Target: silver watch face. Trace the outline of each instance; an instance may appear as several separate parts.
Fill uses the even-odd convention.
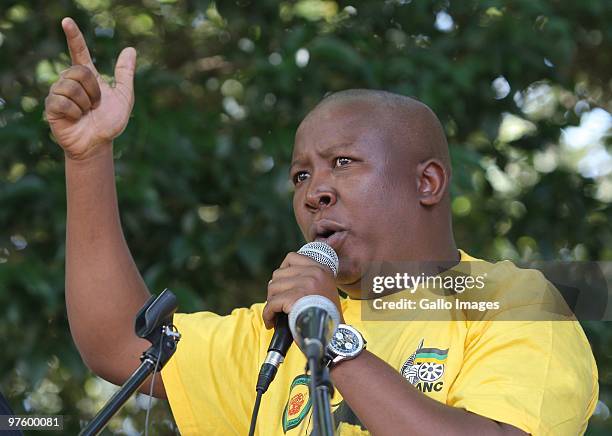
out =
[[[349,357],[352,356],[359,352],[363,347],[363,339],[359,333],[353,328],[349,326],[338,326],[331,339],[329,346],[336,355]]]

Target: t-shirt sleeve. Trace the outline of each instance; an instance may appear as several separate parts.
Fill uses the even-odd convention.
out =
[[[248,434],[248,424],[255,397],[255,387],[258,368],[259,349],[261,324],[261,311],[255,306],[249,309],[245,308],[237,309],[227,316],[222,316],[209,312],[204,312],[189,314],[175,314],[173,321],[181,336],[175,353],[162,370],[162,377],[170,405],[179,429],[183,435],[210,434]]]
[[[575,435],[584,433],[589,419],[595,408],[598,396],[597,371],[592,352],[582,329],[577,321],[479,321],[471,323],[465,345],[463,367],[449,391],[448,404],[494,420],[512,425],[532,435]]]

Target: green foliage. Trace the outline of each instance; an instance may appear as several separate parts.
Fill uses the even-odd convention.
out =
[[[78,431],[79,419],[88,419],[110,394],[83,366],[70,337],[63,300],[65,205],[62,152],[53,142],[43,118],[44,97],[69,60],[59,20],[72,15],[83,30],[100,72],[111,74],[117,54],[126,44],[135,46],[139,55],[136,82],[136,103],[130,125],[116,143],[116,172],[124,233],[145,279],[153,293],[168,287],[178,294],[182,311],[211,310],[222,312],[262,300],[270,273],[287,252],[299,246],[302,240],[293,218],[287,174],[294,132],[301,119],[328,91],[360,87],[384,89],[420,98],[438,114],[448,134],[454,167],[453,206],[457,243],[471,253],[483,258],[612,260],[612,233],[609,225],[612,187],[606,130],[578,148],[568,134],[599,107],[608,118],[611,104],[610,67],[612,9],[607,1],[536,0],[502,1],[357,1],[345,7],[333,1],[313,0],[286,2],[238,0],[234,2],[93,0],[53,1],[4,1],[0,9],[0,289],[1,346],[0,385],[17,412],[64,414],[70,434]],[[609,324],[593,322],[585,326],[599,363],[601,401],[612,408],[612,334]],[[113,424],[115,429],[143,428],[143,400],[133,401]],[[153,411],[158,433],[171,433],[170,413],[161,401]],[[606,434],[612,427],[604,412],[592,419],[589,434]],[[588,155],[601,149],[598,160]]]

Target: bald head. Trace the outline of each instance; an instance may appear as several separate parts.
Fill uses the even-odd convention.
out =
[[[441,124],[437,117],[429,107],[421,102],[410,97],[379,90],[357,89],[349,89],[327,95],[307,116],[301,125],[306,125],[310,118],[328,112],[332,109],[343,106],[349,109],[363,109],[369,114],[367,118],[371,123],[370,128],[377,131],[383,137],[393,145],[395,158],[406,168],[411,167],[416,163],[425,162],[431,159],[436,160],[443,168],[449,180],[451,173],[451,165],[447,141]],[[446,183],[445,190],[449,189]]]

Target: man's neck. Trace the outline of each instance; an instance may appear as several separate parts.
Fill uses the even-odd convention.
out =
[[[415,276],[423,274],[428,275],[436,275],[456,266],[460,261],[461,255],[453,241],[443,250],[439,250],[435,253],[423,254],[415,258],[414,251],[411,257],[394,256],[393,260],[374,261],[369,265],[364,266],[359,279],[353,283],[339,285],[340,290],[347,294],[352,299],[368,299],[380,297],[377,293],[373,292],[373,283],[374,277],[394,277],[408,275]]]

